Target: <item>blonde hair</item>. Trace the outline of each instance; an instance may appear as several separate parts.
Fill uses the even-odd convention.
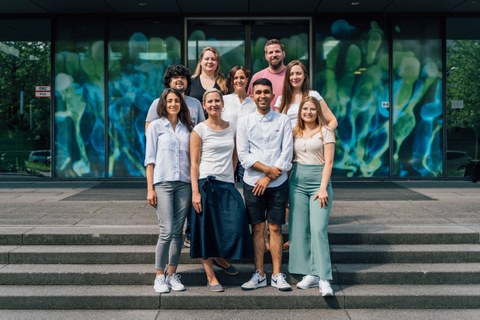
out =
[[[206,104],[205,103],[206,98],[208,94],[214,93],[218,93],[222,101],[222,105],[224,103],[223,100],[223,93],[219,90],[216,88],[210,88],[205,91],[202,97],[202,105]]]
[[[204,47],[199,56],[196,68],[194,74],[192,75],[192,79],[198,77],[202,72],[202,68],[201,63],[206,52],[209,51],[213,53],[217,61],[217,66],[214,72],[214,75],[215,79],[224,95],[227,91],[227,87],[226,80],[224,76],[220,71],[220,57],[219,53],[217,49],[212,47]]]
[[[320,101],[316,98],[311,96],[307,96],[307,97],[303,99],[300,105],[299,110],[297,116],[297,120],[298,118],[297,124],[293,129],[293,137],[303,137],[303,132],[305,128],[305,123],[301,116],[302,109],[306,102],[310,102],[314,104],[316,108],[317,113],[317,117],[315,120],[317,126],[326,128],[334,133],[328,126],[328,123],[325,118],[322,111]],[[321,135],[321,130],[320,133]]]
[[[294,66],[300,66],[303,71],[304,75],[304,80],[301,86],[302,100],[308,96],[310,88],[308,72],[305,66],[300,60],[294,60],[287,64],[282,93],[281,98],[281,103],[278,109],[278,112],[283,113],[287,113],[289,107],[293,100],[294,94],[293,88],[290,82],[290,75],[291,71]]]

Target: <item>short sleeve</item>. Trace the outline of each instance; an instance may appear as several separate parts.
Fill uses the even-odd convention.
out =
[[[282,99],[282,96],[278,96],[274,105],[274,107],[278,109],[280,107]]]
[[[145,121],[149,123],[150,123],[155,120],[160,118],[158,114],[157,113],[157,107],[159,100],[157,97],[152,103],[149,108],[146,119]]]
[[[333,143],[335,143],[335,136],[334,132],[330,129],[326,127],[322,127],[322,134],[324,142],[324,144]]]
[[[315,98],[320,101],[324,99],[323,98],[318,92],[319,91],[311,90],[310,89],[309,96],[315,97]]]
[[[205,130],[205,125],[202,123],[200,123],[194,127],[193,131],[195,131],[203,141]]]

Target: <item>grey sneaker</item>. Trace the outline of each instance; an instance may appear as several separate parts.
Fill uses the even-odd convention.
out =
[[[260,272],[255,272],[252,277],[249,281],[244,283],[241,287],[242,290],[252,290],[263,287],[267,286],[266,275],[263,276],[263,277],[258,273]]]
[[[190,240],[189,239],[185,239],[185,240],[183,244],[185,247],[190,248]]]
[[[169,293],[170,291],[168,286],[166,282],[166,279],[164,275],[160,275],[155,278],[154,284],[154,288],[155,292],[160,293]]]
[[[271,285],[281,291],[291,291],[292,289],[290,285],[286,280],[286,275],[282,273],[278,273],[273,275],[272,276],[271,281]]]
[[[167,284],[170,289],[174,291],[185,291],[186,289],[184,285],[182,284],[180,280],[181,276],[176,273],[167,276],[166,281]]]
[[[306,289],[316,287],[320,286],[319,285],[319,277],[311,275],[307,275],[303,277],[301,281],[296,284],[297,288],[302,289]]]
[[[319,292],[320,292],[322,296],[332,296],[334,295],[333,290],[327,280],[320,280],[319,283]]]

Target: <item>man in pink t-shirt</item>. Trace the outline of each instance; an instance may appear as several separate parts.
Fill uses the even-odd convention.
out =
[[[269,79],[272,83],[273,89],[273,94],[276,96],[281,96],[282,94],[284,80],[286,71],[286,67],[284,63],[285,53],[283,44],[279,40],[275,39],[271,39],[266,42],[264,49],[265,49],[265,58],[269,66],[266,68],[261,70],[254,74],[250,81],[248,92],[250,95],[252,92],[252,83],[256,80],[261,78],[265,78]],[[272,99],[271,108],[274,109],[274,105],[275,99]]]

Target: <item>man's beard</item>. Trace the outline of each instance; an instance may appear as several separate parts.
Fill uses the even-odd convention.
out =
[[[271,61],[270,64],[269,63],[271,69],[276,70],[280,69],[282,65],[282,60],[276,59],[277,63],[275,64],[272,63],[275,61]]]

